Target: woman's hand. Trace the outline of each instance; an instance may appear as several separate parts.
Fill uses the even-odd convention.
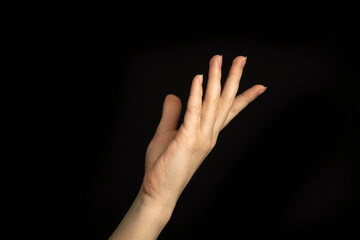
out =
[[[162,116],[155,134],[146,151],[145,172],[142,185],[137,196],[132,205],[117,228],[111,236],[109,240],[130,239],[156,239],[170,218],[180,194],[202,162],[214,147],[219,133],[236,115],[258,96],[265,91],[265,87],[261,85],[255,85],[238,96],[236,95],[246,60],[246,57],[235,57],[222,92],[221,89],[221,74],[222,56],[216,55],[210,60],[209,77],[205,97],[202,102],[203,91],[202,87],[203,75],[198,75],[193,79],[183,124],[176,130],[181,110],[181,102],[179,98],[170,94],[166,96],[163,107]]]
[[[145,171],[142,188],[143,194],[158,204],[172,211],[181,193],[195,172],[206,157],[211,151],[215,145],[220,131],[243,109],[258,96],[264,92],[266,88],[262,85],[255,85],[238,96],[236,95],[247,57],[238,56],[233,62],[223,90],[221,92],[221,74],[222,56],[216,54],[210,61],[208,81],[205,96],[203,101],[202,75],[198,75],[193,79],[184,120],[178,131],[177,128],[178,122],[181,111],[181,100],[174,95],[170,94],[166,96],[163,107],[162,117],[155,134],[148,147],[146,152]]]

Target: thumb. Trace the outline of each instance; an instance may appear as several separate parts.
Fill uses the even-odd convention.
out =
[[[181,111],[181,99],[176,96],[172,94],[168,94],[165,98],[162,111],[162,116],[159,124],[156,131],[155,135],[161,132],[166,131],[172,131],[177,130],[177,127]]]

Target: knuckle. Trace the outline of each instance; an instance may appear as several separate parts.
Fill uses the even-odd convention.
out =
[[[212,104],[218,104],[219,100],[220,100],[218,96],[216,95],[217,96],[213,95],[210,95],[212,96],[208,96],[207,101],[211,103],[210,104],[214,105]]]
[[[221,100],[224,104],[229,105],[230,105],[234,102],[235,98],[236,97],[228,94],[224,94],[221,98]]]
[[[236,114],[237,114],[237,110],[234,106],[230,108],[228,115],[229,117],[229,115],[232,116]]]
[[[184,126],[182,126],[179,131],[179,135],[177,139],[178,142],[187,149],[196,149],[199,141],[197,136]]]
[[[181,128],[178,141],[182,144],[185,148],[195,152],[207,153],[211,151],[211,149],[215,146],[216,142],[216,137],[201,136],[200,134],[196,134],[192,132],[184,127],[185,128]]]
[[[201,110],[202,109],[198,106],[189,106],[187,109],[187,111],[193,114],[200,114]]]
[[[243,100],[247,103],[251,103],[249,102],[253,101],[253,99],[250,95],[246,94],[243,94],[242,96]]]

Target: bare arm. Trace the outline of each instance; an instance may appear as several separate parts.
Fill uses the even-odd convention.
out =
[[[246,58],[241,56],[235,58],[222,91],[221,90],[221,74],[222,56],[216,54],[210,61],[208,82],[204,100],[202,100],[203,94],[203,75],[198,75],[193,79],[183,124],[177,129],[181,108],[181,101],[177,96],[170,94],[166,96],[163,107],[162,116],[156,132],[147,149],[145,163],[145,173],[142,185],[136,198],[126,215],[110,238],[110,240],[130,239],[156,239],[169,220],[180,195],[202,162],[215,146],[219,132],[244,108],[267,89],[262,85],[255,85],[236,97]]]
[[[135,200],[125,216],[115,231],[109,239],[112,240],[129,239],[127,240],[136,239],[156,239],[169,220],[173,210],[173,208],[168,208],[162,205],[150,198],[143,192],[142,186]]]

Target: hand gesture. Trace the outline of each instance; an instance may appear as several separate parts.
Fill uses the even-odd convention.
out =
[[[195,76],[192,83],[184,120],[184,121],[178,130],[177,127],[181,110],[181,101],[177,96],[170,94],[166,96],[163,106],[162,115],[161,119],[154,136],[147,148],[145,164],[145,173],[143,181],[142,190],[145,195],[168,208],[173,209],[181,193],[205,158],[215,146],[220,131],[242,110],[267,89],[262,85],[255,85],[236,97],[236,94],[246,61],[246,57],[239,56],[234,59],[223,89],[221,92],[221,74],[222,56],[216,55],[210,60],[209,69],[209,76],[205,96],[203,101],[203,89],[202,85],[203,79],[202,75]]]

